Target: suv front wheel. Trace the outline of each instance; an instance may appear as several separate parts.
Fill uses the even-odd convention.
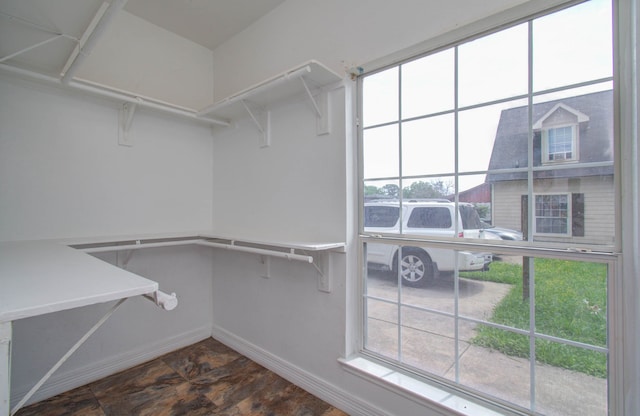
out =
[[[418,287],[425,285],[429,281],[433,279],[434,275],[433,264],[428,254],[419,248],[402,248],[402,259],[400,263],[400,273],[404,282],[407,286]],[[398,269],[398,263],[397,261],[398,253],[396,253],[395,266],[396,273]]]

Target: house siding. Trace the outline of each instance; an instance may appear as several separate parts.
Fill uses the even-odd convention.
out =
[[[615,195],[612,175],[575,178],[560,178],[534,181],[534,193],[538,194],[571,193],[584,193],[584,237],[564,236],[535,235],[536,241],[582,244],[610,245],[614,243],[615,223],[614,201]],[[522,231],[521,220],[521,197],[527,193],[526,181],[504,181],[494,183],[492,210],[493,208],[493,225]]]

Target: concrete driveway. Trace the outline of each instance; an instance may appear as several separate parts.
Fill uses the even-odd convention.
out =
[[[368,310],[367,349],[395,358],[400,355],[403,362],[441,377],[484,392],[527,408],[532,408],[531,397],[535,397],[533,405],[539,414],[570,416],[601,416],[607,414],[607,380],[539,363],[535,364],[535,377],[531,377],[530,360],[508,356],[497,351],[473,345],[470,341],[475,337],[477,324],[461,319],[456,320],[442,313],[454,314],[456,307],[460,316],[485,320],[490,320],[494,308],[511,289],[511,285],[462,279],[458,283],[459,300],[456,306],[454,294],[454,280],[452,276],[442,276],[423,288],[413,288],[404,286],[401,294],[403,306],[370,299],[367,305]],[[369,295],[395,302],[398,300],[397,277],[391,273],[369,270],[367,285]],[[402,336],[402,351],[398,351],[398,336]],[[401,328],[395,325],[401,313]],[[460,357],[456,368],[456,355]]]

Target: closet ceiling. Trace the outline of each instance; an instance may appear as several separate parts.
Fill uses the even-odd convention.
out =
[[[124,9],[135,15],[150,22],[212,50],[229,38],[242,30],[280,4],[285,0],[141,0],[130,0]]]
[[[144,65],[144,50],[160,55],[159,50],[167,47],[167,60],[176,61],[192,58],[212,60],[211,53],[216,47],[243,30],[281,4],[284,0],[112,0],[106,3],[101,0],[0,0],[0,69],[9,70],[14,68],[61,79],[73,59],[74,50],[79,44],[85,48],[90,42],[82,45],[83,37],[102,10],[105,17],[115,10],[114,16],[106,26],[93,48],[94,55],[100,55],[100,65],[96,65],[91,50],[81,53],[85,61],[94,63],[94,67],[85,64],[72,80],[93,81],[110,87],[135,93],[136,85],[142,85],[141,90],[151,85],[153,74],[143,74],[148,79],[123,79],[119,68],[129,68],[132,73]],[[190,104],[188,98],[182,99],[177,91],[164,94],[160,91],[141,91],[149,96],[176,98],[177,104],[199,106],[206,100],[201,99]],[[120,48],[113,48],[110,42],[117,37],[129,36],[129,42],[144,45],[133,56],[126,43]],[[104,68],[105,53],[109,53],[109,60],[113,62],[114,82],[109,86],[108,77],[99,67]],[[184,71],[188,65],[202,67],[201,62],[193,62],[178,66],[174,72]],[[157,81],[158,86],[179,81],[168,78]],[[184,51],[185,56],[175,56],[174,51]],[[138,28],[128,29],[137,21]],[[191,78],[188,73],[182,78]],[[116,7],[108,8],[109,3]],[[180,47],[182,41],[186,47]]]

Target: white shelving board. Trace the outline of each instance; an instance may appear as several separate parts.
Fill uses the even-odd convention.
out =
[[[93,332],[97,330],[122,303],[127,298],[140,295],[150,295],[158,292],[158,283],[118,268],[89,255],[73,249],[58,242],[47,241],[0,242],[0,416],[14,414],[85,341]],[[33,386],[33,388],[10,410],[12,330],[13,321],[41,315],[111,301],[119,301]]]
[[[267,110],[271,106],[288,99],[305,93],[305,87],[302,81],[303,78],[309,89],[313,91],[341,80],[340,76],[317,61],[310,61],[299,66],[226,98],[198,112],[199,117],[206,118],[207,116],[230,121],[248,115],[243,102],[255,109]]]
[[[346,245],[344,242],[322,242],[285,240],[275,239],[263,239],[252,236],[242,236],[238,235],[232,236],[205,232],[198,235],[205,238],[233,241],[240,243],[256,244],[259,245],[276,247],[280,248],[297,250],[318,252],[319,251],[334,251],[343,252]]]
[[[0,322],[7,322],[28,317],[146,294],[150,294],[158,290],[158,283],[126,271],[86,254],[56,242],[28,241],[0,243]]]

